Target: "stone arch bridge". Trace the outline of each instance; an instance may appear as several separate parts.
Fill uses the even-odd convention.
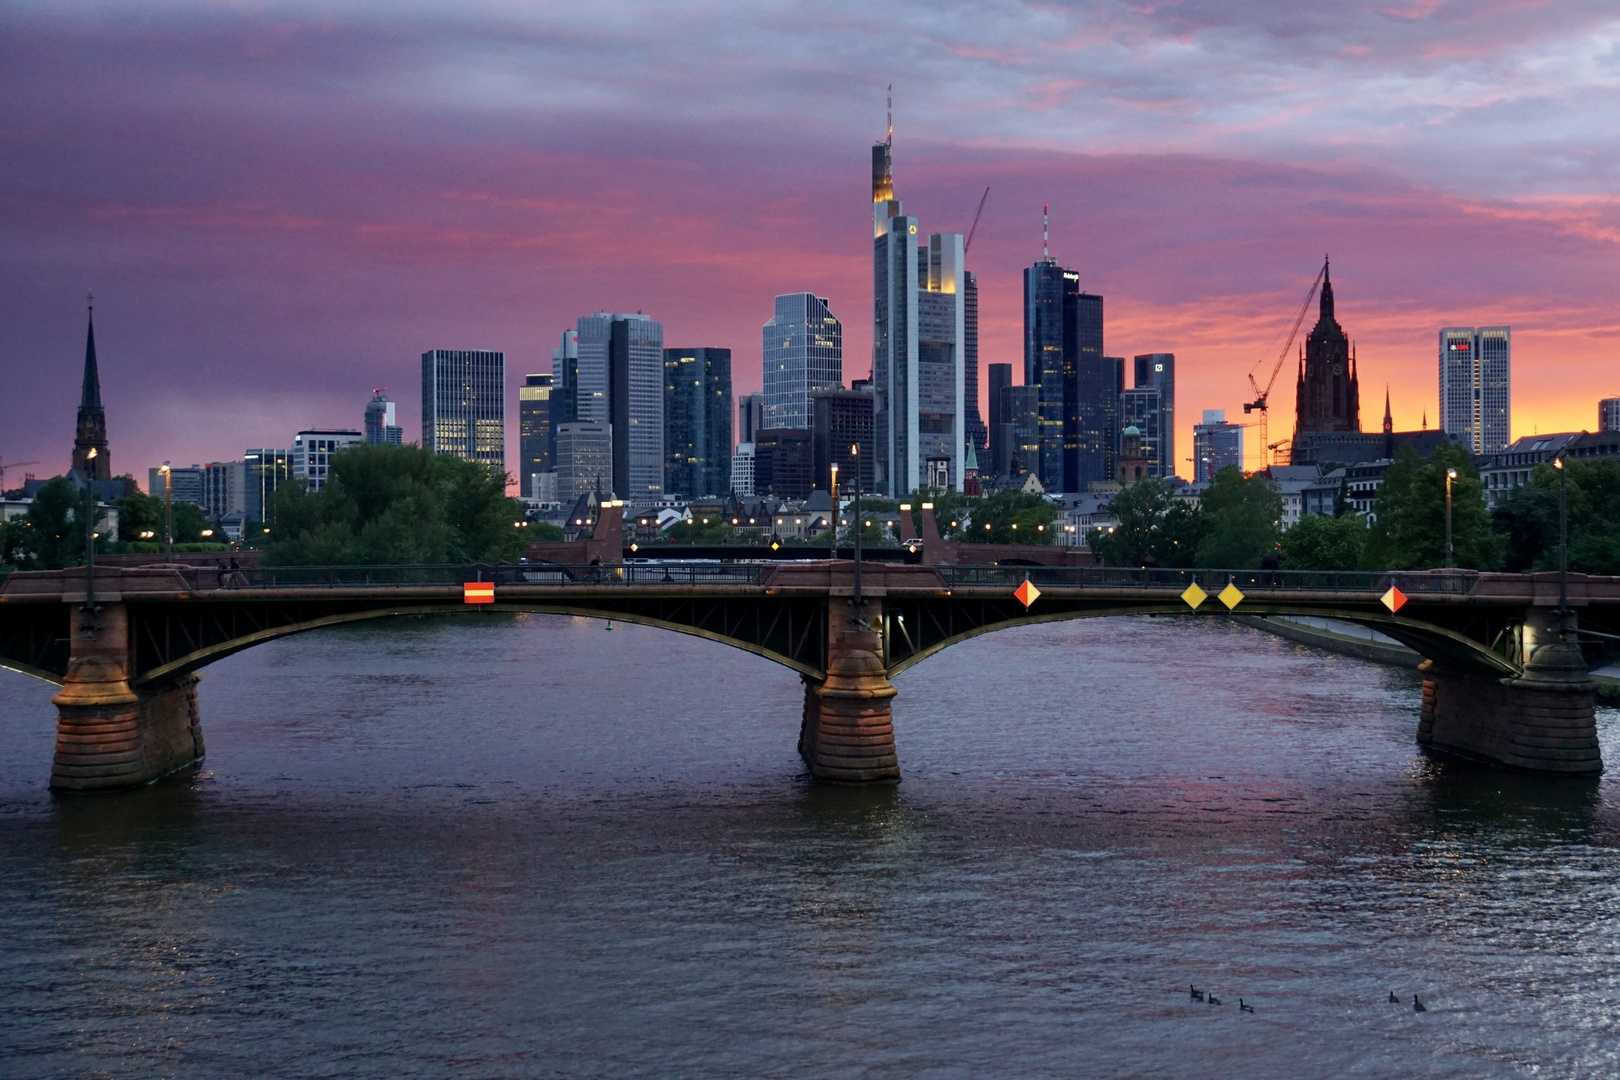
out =
[[[1241,614],[1321,616],[1371,626],[1426,656],[1418,739],[1433,747],[1519,768],[1562,774],[1600,772],[1592,683],[1575,634],[1620,635],[1620,579],[1570,577],[1567,607],[1560,608],[1558,575],[1498,575],[1453,570],[1389,574],[876,564],[845,561],[769,563],[655,562],[578,566],[539,564],[430,567],[267,568],[225,573],[195,568],[98,568],[91,583],[83,569],[13,573],[0,582],[0,665],[60,684],[53,788],[69,791],[111,790],[140,784],[201,758],[204,740],[195,695],[196,672],[214,660],[278,637],[343,623],[396,616],[487,610],[568,614],[635,622],[700,635],[770,658],[799,672],[806,686],[799,749],[816,778],[849,783],[897,779],[889,678],[955,642],[999,628],[1080,617],[1131,614],[1225,617],[1230,609],[1216,596],[1230,583],[1242,594],[1232,609]],[[1396,613],[1381,598],[1393,586],[1408,598]],[[1040,593],[1027,604],[1016,593],[1027,580]],[[1208,596],[1194,609],[1186,597],[1195,583]]]

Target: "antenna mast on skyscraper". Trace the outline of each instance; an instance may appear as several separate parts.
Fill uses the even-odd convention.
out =
[[[887,133],[885,145],[892,147],[893,128],[892,105],[892,84],[888,84],[887,111]]]
[[[1050,262],[1049,249],[1049,225],[1048,204],[1043,204],[1043,261]]]

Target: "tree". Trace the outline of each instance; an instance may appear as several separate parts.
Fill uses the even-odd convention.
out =
[[[1620,462],[1604,460],[1567,462],[1567,499],[1570,570],[1596,574],[1620,574]],[[1503,568],[1510,571],[1545,570],[1557,569],[1559,558],[1559,472],[1548,464],[1535,468],[1528,484],[1515,490],[1499,503],[1492,515],[1493,524],[1504,537],[1506,549]]]
[[[26,517],[8,522],[5,534],[6,551],[0,553],[0,559],[30,569],[57,569],[84,564],[84,494],[65,477],[55,477],[38,489]],[[105,517],[105,510],[97,506],[96,521],[98,527]]]
[[[1106,564],[1116,566],[1154,566],[1183,568],[1192,566],[1202,533],[1203,521],[1200,513],[1183,500],[1176,499],[1169,484],[1159,479],[1147,479],[1130,485],[1115,496],[1110,505],[1117,524],[1111,529],[1094,529],[1088,540],[1090,547]]]
[[[1365,518],[1353,513],[1338,516],[1308,515],[1281,535],[1281,564],[1284,569],[1313,570],[1353,570],[1361,566],[1368,533]]]
[[[275,516],[264,561],[269,565],[303,565],[433,563],[514,560],[531,540],[526,530],[513,527],[525,517],[521,502],[505,496],[505,480],[483,466],[412,446],[356,445],[334,453],[324,490],[314,494],[295,484],[284,485],[277,491]]]
[[[1276,557],[1283,503],[1275,485],[1267,475],[1245,477],[1236,466],[1227,466],[1219,471],[1199,503],[1204,526],[1196,550],[1196,565],[1203,567],[1230,568],[1258,568],[1264,559]]]
[[[1455,468],[1458,475],[1452,486],[1452,532],[1456,566],[1492,570],[1501,562],[1503,539],[1493,528],[1483,497],[1483,487],[1464,450],[1456,445],[1441,446],[1430,459],[1422,460],[1409,448],[1403,448],[1384,476],[1374,510],[1374,519],[1363,558],[1368,569],[1425,569],[1445,566],[1446,469]]]
[[[953,535],[964,542],[1010,544],[1051,544],[1054,540],[1055,509],[1051,503],[1039,496],[1008,488],[972,505],[971,525],[959,524]],[[946,520],[947,531],[949,519],[965,523],[967,518],[957,516]]]

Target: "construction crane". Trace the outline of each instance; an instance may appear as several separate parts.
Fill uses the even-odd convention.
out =
[[[1327,264],[1324,260],[1324,267],[1319,271],[1293,321],[1286,341],[1278,356],[1265,388],[1261,389],[1254,375],[1264,361],[1258,359],[1248,374],[1249,384],[1255,400],[1243,403],[1244,414],[1260,412],[1259,421],[1262,471],[1270,468],[1270,455],[1281,443],[1273,444],[1269,442],[1269,396],[1283,364],[1288,357],[1294,340],[1312,301],[1321,285],[1327,270]]]
[[[987,199],[990,188],[987,186],[982,196],[971,226],[964,243],[964,260],[969,249]]]
[[[5,473],[8,468],[20,467],[41,463],[37,461],[10,462],[0,457],[0,495],[6,490],[4,481]]]

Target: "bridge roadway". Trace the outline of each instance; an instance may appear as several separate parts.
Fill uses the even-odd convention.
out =
[[[277,637],[359,620],[486,610],[556,613],[622,620],[696,634],[765,656],[799,672],[806,688],[799,749],[816,778],[846,782],[892,781],[899,776],[891,720],[892,676],[959,640],[1009,626],[1090,616],[1140,614],[1223,618],[1229,610],[1216,594],[1231,583],[1243,594],[1233,610],[1245,615],[1317,615],[1372,626],[1426,656],[1418,739],[1429,746],[1519,768],[1563,774],[1600,772],[1591,683],[1577,634],[1592,642],[1620,632],[1620,578],[1570,577],[1567,609],[1560,611],[1558,575],[1503,575],[1458,571],[1367,573],[1142,570],[1121,568],[862,564],[858,608],[855,565],[847,560],[761,563],[658,562],[576,566],[528,563],[486,566],[267,568],[230,572],[191,568],[97,568],[90,607],[85,570],[14,573],[0,581],[0,665],[61,684],[53,787],[66,791],[110,790],[140,784],[200,759],[204,746],[195,693],[196,672],[214,660]],[[490,603],[468,604],[468,582],[491,584]],[[1392,585],[1409,598],[1397,614],[1379,599]],[[1027,607],[1014,593],[1027,580],[1041,592]],[[1195,610],[1183,597],[1195,582],[1209,595]]]

